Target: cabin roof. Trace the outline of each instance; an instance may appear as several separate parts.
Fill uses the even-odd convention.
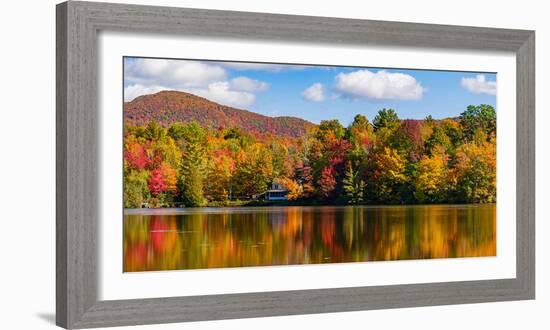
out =
[[[256,196],[260,196],[266,194],[266,193],[279,192],[284,193],[289,192],[288,190],[284,189],[270,189],[268,190],[267,190],[263,192],[256,195]]]

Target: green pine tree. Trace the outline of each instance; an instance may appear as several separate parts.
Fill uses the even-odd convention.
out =
[[[205,204],[204,191],[204,183],[206,175],[206,140],[205,133],[198,123],[192,122],[186,126],[182,137],[185,142],[185,150],[182,156],[180,170],[180,187],[183,201],[186,206],[202,206]]]
[[[343,189],[347,198],[348,202],[351,204],[362,204],[365,200],[365,191],[366,185],[364,181],[360,177],[358,172],[354,170],[352,165],[349,165],[346,170],[344,179],[343,180]]]

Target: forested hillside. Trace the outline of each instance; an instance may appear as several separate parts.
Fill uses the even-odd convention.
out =
[[[165,91],[154,94],[141,96],[124,104],[124,115],[125,123],[129,125],[145,125],[154,120],[163,127],[167,127],[174,123],[179,122],[187,123],[195,121],[205,128],[238,128],[248,132],[264,133],[268,132],[278,136],[301,136],[305,134],[307,129],[315,125],[305,120],[294,117],[271,117],[248,111],[234,108],[218,104],[201,97],[188,93],[173,91]]]

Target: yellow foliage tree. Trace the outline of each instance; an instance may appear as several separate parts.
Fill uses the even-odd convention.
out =
[[[496,202],[496,144],[487,141],[482,143],[478,141],[462,145],[457,151],[456,158],[456,163],[453,174],[457,183],[458,189],[460,193],[460,199],[465,202],[472,203],[489,203]]]
[[[169,192],[175,192],[177,188],[177,182],[178,178],[177,176],[177,172],[169,163],[165,162],[161,164],[161,168],[163,176],[166,186],[166,190]]]
[[[424,155],[418,164],[418,174],[413,181],[414,195],[418,200],[420,202],[440,202],[444,200],[446,196],[447,178],[447,156],[441,152],[430,157]]]
[[[405,167],[406,163],[404,157],[398,154],[396,150],[388,147],[385,147],[374,155],[374,161],[375,168],[373,178],[373,191],[375,195],[379,200],[392,201],[399,201],[399,189],[407,180],[405,173]]]
[[[297,199],[301,197],[303,193],[303,189],[295,180],[291,179],[284,177],[286,178],[279,178],[274,181],[275,183],[280,185],[284,187],[288,192],[287,196],[288,200],[293,200]]]

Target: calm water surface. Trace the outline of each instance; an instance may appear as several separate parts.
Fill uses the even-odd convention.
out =
[[[381,206],[304,207],[207,208],[195,209],[125,210],[124,223],[124,272],[140,271],[301,264],[463,257],[496,256],[496,204],[478,205]]]

